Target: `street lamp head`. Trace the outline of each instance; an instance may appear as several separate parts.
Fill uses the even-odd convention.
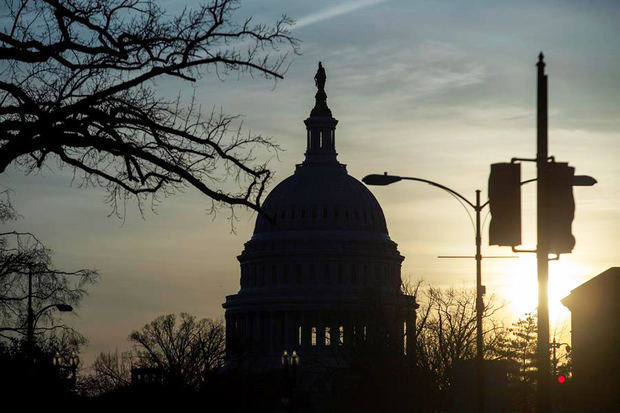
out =
[[[69,360],[69,363],[71,367],[75,368],[79,365],[80,361],[79,357],[78,356],[75,351],[73,351]]]
[[[402,178],[399,176],[388,175],[385,171],[383,175],[377,174],[373,174],[365,176],[362,180],[366,185],[378,185],[383,186],[391,184],[400,181]]]
[[[69,312],[73,311],[73,307],[71,305],[65,304],[56,304],[55,306],[59,311],[64,312]]]
[[[57,351],[52,360],[52,363],[53,365],[58,367],[62,365],[63,361],[62,357],[59,352],[58,353]]]
[[[597,180],[594,178],[590,176],[584,175],[575,175],[573,179],[573,186],[592,186],[596,184]]]

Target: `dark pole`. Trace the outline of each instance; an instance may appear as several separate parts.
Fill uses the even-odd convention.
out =
[[[537,65],[538,70],[537,77],[537,196],[537,256],[538,288],[537,359],[538,374],[537,411],[541,413],[550,412],[549,349],[549,325],[548,302],[548,242],[545,231],[544,212],[544,186],[542,178],[548,157],[547,116],[547,77],[545,73],[545,64],[543,60],[544,56],[541,51]]]
[[[475,237],[476,247],[476,253],[475,257],[476,263],[476,319],[477,341],[477,364],[476,368],[477,390],[477,396],[478,412],[484,412],[484,377],[483,354],[483,330],[482,326],[483,306],[483,294],[484,294],[481,277],[481,263],[482,259],[481,250],[481,230],[480,215],[481,211],[480,198],[480,190],[476,190],[476,204],[475,208],[476,214],[476,233]]]
[[[557,374],[557,366],[558,362],[556,354],[556,349],[558,346],[555,337],[555,335],[551,346],[552,348],[552,358],[553,374],[554,378]]]
[[[32,305],[32,272],[29,271],[28,278],[28,299],[27,303],[28,307],[27,312],[27,338],[26,336],[27,343],[27,347],[28,357],[32,362],[33,356],[34,328],[34,317]]]

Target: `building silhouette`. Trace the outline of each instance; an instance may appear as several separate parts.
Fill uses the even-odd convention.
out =
[[[571,381],[572,393],[576,398],[573,403],[582,411],[620,411],[620,387],[617,382],[620,368],[620,267],[612,267],[571,291],[570,295],[560,301],[571,311],[571,326],[573,375]]]
[[[337,161],[335,126],[339,123],[332,115],[324,88],[326,76],[320,63],[315,80],[317,88],[315,105],[305,122],[307,147],[304,161],[296,166],[295,172],[276,186],[266,198],[263,207],[267,215],[257,217],[253,235],[238,258],[241,269],[240,290],[235,294],[226,297],[225,307],[227,361],[247,368],[263,371],[279,368],[284,350],[290,355],[294,352],[301,358],[300,371],[314,366],[338,364],[357,343],[369,342],[382,343],[382,348],[397,355],[413,357],[413,339],[407,341],[406,332],[413,332],[415,324],[415,299],[401,292],[401,264],[404,259],[389,236],[383,211],[375,198],[365,186],[347,173],[346,166]]]

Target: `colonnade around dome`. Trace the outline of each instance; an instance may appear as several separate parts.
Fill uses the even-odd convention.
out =
[[[280,356],[286,351],[290,354],[295,350],[307,363],[318,358],[327,363],[330,358],[346,358],[348,353],[354,348],[380,342],[382,349],[388,350],[394,355],[407,356],[407,331],[413,331],[412,300],[396,300],[385,304],[380,312],[368,312],[367,303],[360,301],[355,304],[332,303],[328,304],[306,303],[288,307],[282,302],[274,302],[269,306],[275,309],[269,310],[256,308],[226,314],[227,359],[231,361],[239,361],[243,364],[250,364],[259,368],[277,368]]]

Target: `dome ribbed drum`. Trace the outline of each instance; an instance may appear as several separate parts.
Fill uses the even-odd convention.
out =
[[[262,216],[258,217],[254,233],[258,234],[285,231],[309,231],[322,230],[370,232],[387,235],[386,223],[381,207],[370,191],[359,181],[347,174],[345,167],[339,164],[308,166],[300,165],[294,174],[279,184],[268,196],[263,204],[263,208],[269,216],[274,217],[274,224]]]

